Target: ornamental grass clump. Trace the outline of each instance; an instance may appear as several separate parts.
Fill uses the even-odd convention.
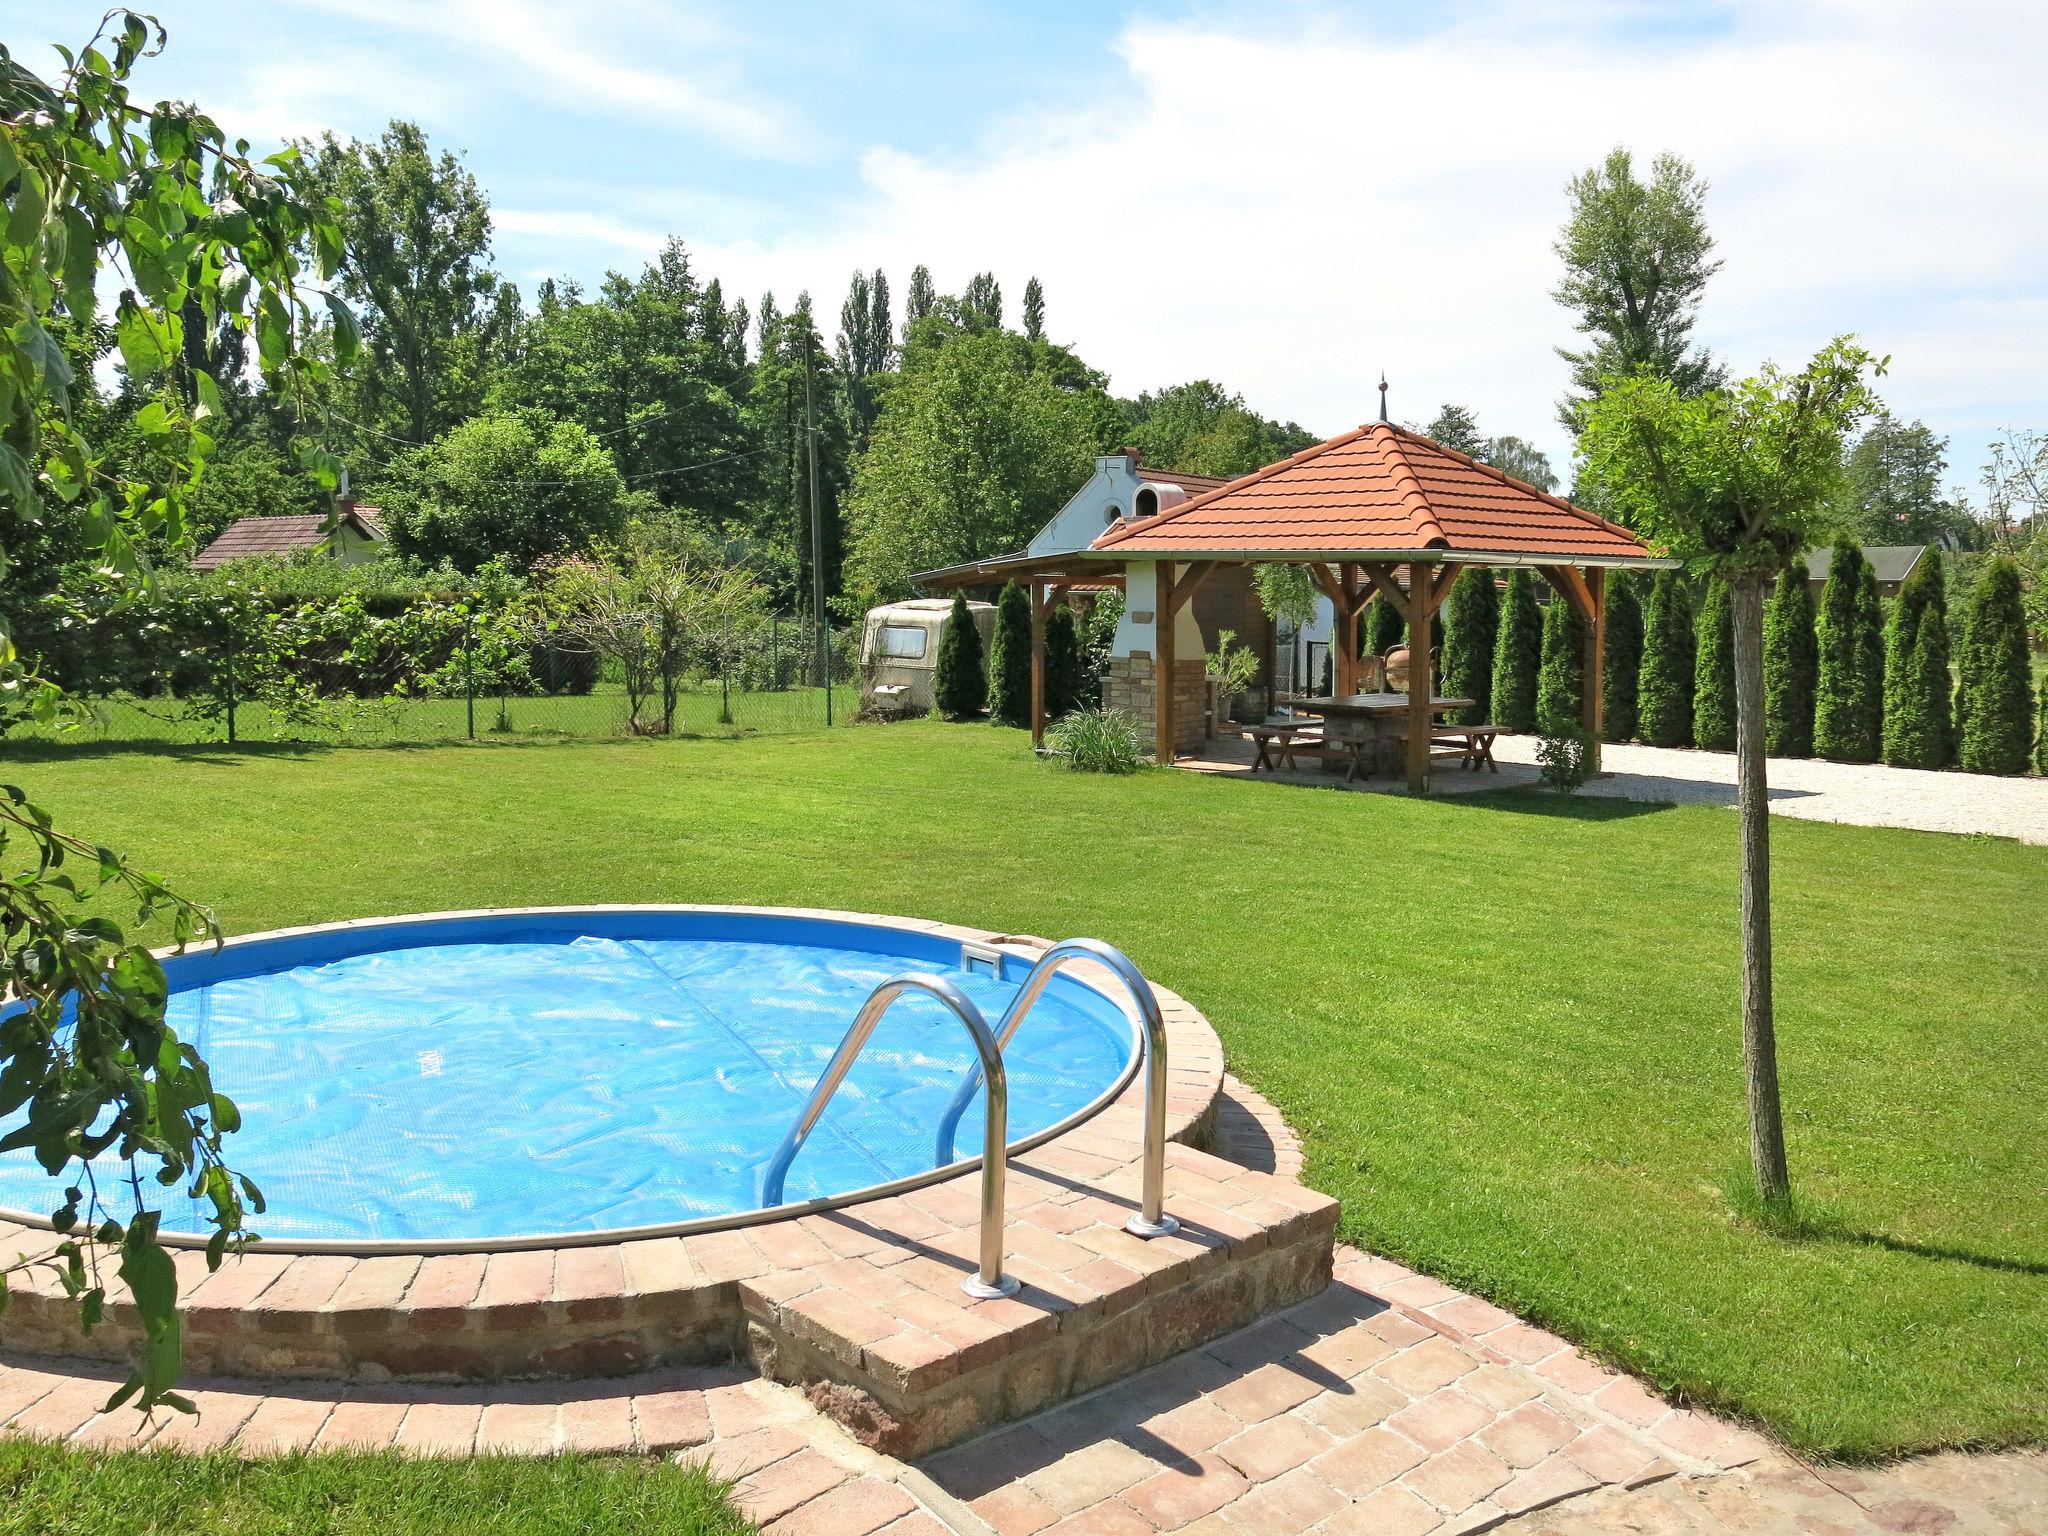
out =
[[[1809,583],[1803,568],[1793,567],[1781,572],[1766,613],[1765,666],[1767,752],[1772,756],[1805,758],[1813,756],[1817,646],[1814,608]]]
[[[1071,770],[1112,774],[1128,774],[1137,771],[1145,762],[1145,744],[1137,719],[1122,710],[1105,708],[1075,711],[1054,722],[1047,732],[1047,743],[1051,752]]]
[[[1695,667],[1695,633],[1686,589],[1680,572],[1660,570],[1653,584],[1645,620],[1644,651],[1638,698],[1638,735],[1645,744],[1661,747],[1689,746],[1692,738]]]
[[[980,634],[963,594],[956,594],[940,643],[936,665],[935,696],[938,713],[951,720],[967,720],[979,715],[988,697]]]

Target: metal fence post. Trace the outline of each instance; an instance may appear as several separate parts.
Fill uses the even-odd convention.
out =
[[[462,634],[467,730],[468,740],[476,740],[475,713],[475,692],[473,670],[473,616],[465,611]]]

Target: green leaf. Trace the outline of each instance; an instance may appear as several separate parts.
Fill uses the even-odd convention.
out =
[[[177,351],[173,336],[175,317],[157,315],[130,304],[125,302],[116,324],[116,341],[124,364],[131,376],[139,380],[146,380],[164,368]]]
[[[340,297],[330,292],[322,293],[332,320],[336,358],[343,363],[351,362],[359,351],[360,333],[358,323],[352,311]]]
[[[27,250],[35,245],[47,212],[47,190],[42,176],[32,166],[21,166],[7,226],[7,240],[12,248]]]

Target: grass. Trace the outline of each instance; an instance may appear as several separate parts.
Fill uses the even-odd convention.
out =
[[[510,1530],[601,1536],[643,1536],[652,1530],[684,1536],[738,1536],[753,1529],[700,1467],[621,1459],[484,1457],[471,1460],[415,1460],[388,1453],[299,1455],[246,1462],[230,1454],[86,1453],[17,1440],[0,1442],[0,1536],[168,1536],[172,1533],[231,1532],[238,1536],[420,1536]]]
[[[1737,1014],[1736,818],[1719,807],[1647,807],[1529,793],[1417,802],[1153,770],[1113,780],[1035,762],[1016,731],[921,723],[754,740],[148,754],[110,750],[8,770],[67,824],[167,872],[240,931],[359,915],[490,905],[695,899],[878,908],[1031,933],[1103,936],[1208,1013],[1235,1069],[1272,1097],[1306,1137],[1310,1181],[1344,1200],[1343,1234],[1520,1311],[1687,1399],[1762,1421],[1803,1451],[1850,1458],[2040,1441],[2048,1429],[2048,1153],[2039,1086],[2048,1079],[2048,848],[1781,819],[1773,823],[1779,1026],[1792,1173],[1806,1213],[1788,1225],[1763,1223],[1734,1200],[1747,1150]]]

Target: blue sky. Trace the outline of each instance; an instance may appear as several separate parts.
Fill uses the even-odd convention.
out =
[[[854,266],[884,266],[898,290],[921,259],[948,289],[991,267],[1014,306],[1028,275],[1046,282],[1052,328],[1128,392],[1206,374],[1263,409],[1332,433],[1372,414],[1383,367],[1397,417],[1423,421],[1447,398],[1565,458],[1553,413],[1570,319],[1549,300],[1564,179],[1615,144],[1687,155],[1715,184],[1708,209],[1726,263],[1705,304],[1700,334],[1737,369],[1801,360],[1836,331],[1854,331],[1894,360],[1885,388],[1895,410],[1952,436],[1952,479],[1973,485],[1986,441],[2002,427],[2048,427],[2048,99],[2032,72],[2048,47],[2048,9],[2030,0],[1717,0],[1464,0],[1458,4],[981,4],[886,0],[861,5],[413,0],[166,1],[171,50],[143,78],[148,94],[192,98],[259,145],[323,129],[368,136],[401,114],[462,153],[493,199],[498,267],[529,290],[540,277],[635,269],[669,232],[739,294],[812,288],[830,315]],[[0,34],[17,50],[90,32],[102,5],[0,0]]]

